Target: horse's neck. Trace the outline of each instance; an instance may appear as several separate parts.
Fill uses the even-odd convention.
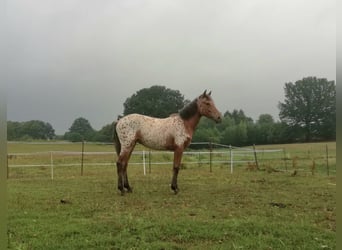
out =
[[[196,113],[195,115],[188,119],[184,121],[185,127],[187,128],[188,132],[189,133],[190,133],[192,137],[192,135],[196,128],[200,120],[201,116],[199,113]]]

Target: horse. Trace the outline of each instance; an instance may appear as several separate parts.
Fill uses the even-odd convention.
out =
[[[208,94],[205,90],[201,95],[196,98],[177,113],[173,114],[166,118],[156,118],[139,114],[130,114],[123,117],[114,123],[114,142],[117,155],[117,163],[116,161],[118,180],[118,188],[123,196],[127,192],[132,192],[132,188],[129,184],[127,174],[127,168],[130,157],[137,142],[151,149],[158,150],[168,150],[174,152],[173,167],[173,176],[171,182],[171,188],[176,195],[179,190],[177,183],[177,178],[181,163],[183,152],[191,142],[195,130],[202,116],[212,119],[217,123],[222,122],[222,116],[216,107],[211,96],[211,90]]]

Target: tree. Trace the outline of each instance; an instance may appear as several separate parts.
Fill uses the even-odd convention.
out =
[[[91,141],[93,140],[95,134],[95,130],[92,127],[87,119],[81,117],[79,118],[78,118],[74,121],[69,129],[69,132],[65,133],[64,139],[65,138],[66,140],[70,140],[75,142],[84,140]]]
[[[261,144],[269,144],[273,142],[274,118],[269,114],[261,114],[258,119],[256,123],[256,128],[257,132],[256,137],[256,142],[254,143]]]
[[[25,130],[25,134],[33,138],[34,139],[52,139],[54,135],[54,131],[52,127],[49,123],[44,123],[46,122],[35,120],[31,120],[33,121],[24,122],[23,127],[24,132]]]
[[[240,124],[240,122],[253,123],[253,119],[249,117],[246,116],[243,110],[237,110],[235,108],[231,114],[229,111],[227,111],[224,113],[224,117],[228,117],[234,120],[235,122],[235,124]]]
[[[331,139],[336,138],[336,127],[335,123],[336,117],[336,86],[334,81],[329,81],[324,78],[308,77],[297,81],[294,84],[290,82],[285,84],[284,91],[285,89],[285,103],[279,103],[280,115],[279,113],[280,119],[294,129],[303,133],[305,141],[310,141],[313,139]]]
[[[248,139],[247,130],[247,125],[246,121],[242,121],[238,124],[236,124],[228,127],[223,131],[222,132],[222,137],[221,142],[224,144],[228,145],[241,146],[246,145],[247,139]]]
[[[262,114],[260,115],[259,116],[259,117],[257,121],[258,124],[263,125],[268,124],[266,125],[271,124],[275,123],[274,122],[274,120],[272,116],[273,115],[267,114]]]
[[[14,140],[18,140],[22,135],[21,128],[21,123],[19,122],[8,121],[7,124],[7,139],[10,141]]]
[[[20,122],[16,122],[8,121],[7,124],[7,130],[8,140],[39,139],[51,139],[55,137],[55,132],[52,126],[48,123],[42,121],[36,120],[30,120],[32,121]]]
[[[95,137],[94,138],[95,141],[102,142],[112,142],[113,140],[113,124],[108,124],[104,126],[103,126],[100,131],[97,132]]]
[[[213,126],[212,121],[208,119],[201,119],[194,133],[192,140],[192,142],[208,142],[219,143],[220,139],[220,133],[217,127]],[[195,148],[199,148],[201,147],[197,147]]]
[[[124,105],[124,116],[133,113],[137,113],[151,116],[155,117],[162,118],[166,117],[173,113],[177,113],[188,101],[184,100],[184,96],[177,90],[174,90],[161,86],[156,85],[149,88],[145,88],[138,91],[130,97],[125,100]]]

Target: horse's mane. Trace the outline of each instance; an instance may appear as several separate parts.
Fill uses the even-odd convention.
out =
[[[197,103],[197,99],[194,100],[179,111],[179,114],[182,119],[186,120],[190,118],[195,115],[198,111]]]

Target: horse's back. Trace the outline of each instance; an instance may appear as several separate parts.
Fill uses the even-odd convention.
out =
[[[158,120],[162,120],[160,119],[151,117],[139,114],[137,114],[133,113],[135,114],[130,114],[125,116],[119,120],[117,126],[119,126],[119,128],[125,128],[133,130],[139,130],[143,128],[144,126],[149,127],[147,126],[151,126]]]

